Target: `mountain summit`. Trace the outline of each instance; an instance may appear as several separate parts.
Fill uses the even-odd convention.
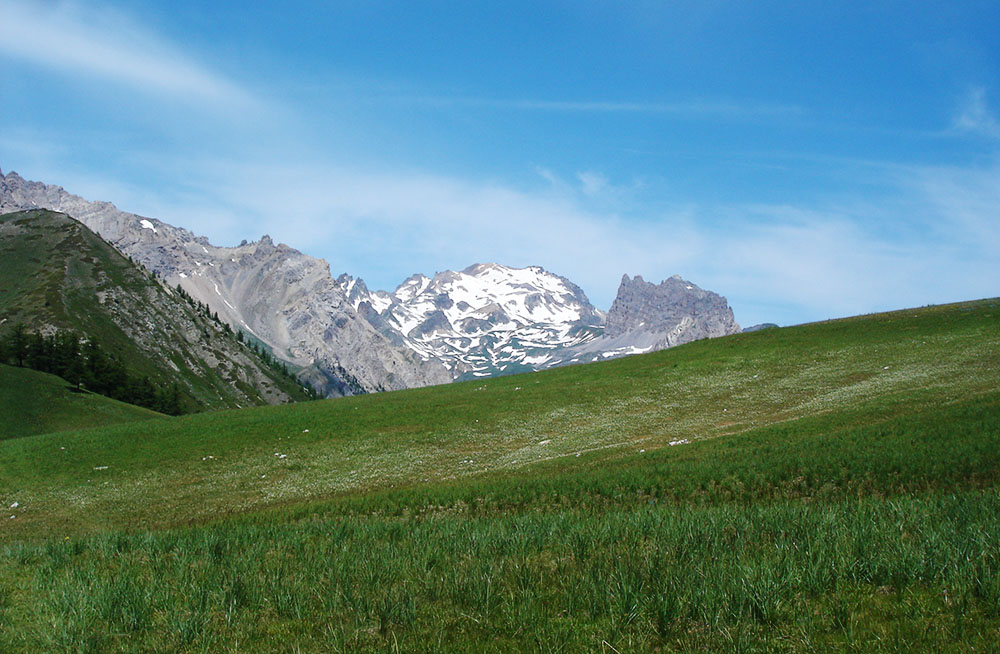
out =
[[[713,292],[704,290],[676,274],[658,285],[647,282],[639,275],[631,279],[626,273],[622,279],[617,296],[608,312],[605,336],[611,339],[632,333],[637,339],[647,335],[654,340],[654,348],[659,349],[703,338],[733,334],[741,331],[725,298]]]
[[[592,306],[582,289],[566,279],[538,267],[514,268],[494,263],[473,264],[462,271],[439,272],[432,278],[419,274],[410,277],[393,292],[370,292],[362,280],[343,275],[338,280],[354,307],[378,329],[426,358],[442,361],[456,380],[537,369],[562,358],[558,355],[563,349],[594,340],[602,331],[603,314]]]

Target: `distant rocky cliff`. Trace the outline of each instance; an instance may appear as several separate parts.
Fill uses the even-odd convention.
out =
[[[656,339],[654,349],[660,349],[695,340],[737,333],[741,331],[725,298],[713,292],[702,289],[676,275],[657,285],[647,282],[640,276],[630,279],[628,275],[624,275],[617,295],[607,315],[605,336],[612,339],[629,334],[647,333]]]

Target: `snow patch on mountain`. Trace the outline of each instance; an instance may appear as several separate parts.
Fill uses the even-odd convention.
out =
[[[349,301],[378,328],[394,332],[401,342],[423,358],[442,361],[456,379],[537,369],[556,359],[554,352],[590,341],[602,333],[603,314],[592,306],[581,289],[568,280],[538,267],[515,268],[493,263],[473,265],[462,271],[444,271],[431,278],[421,274],[412,275],[391,293],[369,291],[362,280],[343,275],[338,280]]]

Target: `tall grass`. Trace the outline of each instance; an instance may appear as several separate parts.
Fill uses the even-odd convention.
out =
[[[0,646],[9,651],[61,650],[268,651],[286,638],[302,651],[352,651],[377,649],[463,651],[765,650],[810,651],[815,648],[936,651],[989,646],[1000,627],[1000,451],[1000,393],[864,428],[823,418],[765,428],[736,439],[709,441],[587,465],[556,461],[513,475],[418,486],[360,495],[185,530],[120,532],[10,544],[0,552],[0,620],[4,620]]]
[[[1000,493],[993,489],[816,504],[788,500],[765,504],[680,507],[655,504],[597,514],[574,509],[477,518],[449,514],[410,519],[346,517],[288,524],[223,526],[150,534],[104,535],[4,551],[5,569],[22,577],[20,592],[32,602],[7,608],[2,639],[7,651],[191,650],[241,648],[265,651],[286,635],[304,651],[395,648],[425,652],[428,646],[455,651],[596,650],[604,643],[617,649],[729,647],[738,640],[746,646],[870,646],[888,637],[915,638],[926,649],[988,642],[1000,619]],[[930,620],[921,631],[910,617],[897,614],[902,607]]]

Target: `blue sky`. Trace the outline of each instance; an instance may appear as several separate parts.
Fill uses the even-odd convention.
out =
[[[0,167],[181,226],[226,245],[267,234],[382,288],[390,290],[413,272],[432,273],[485,261],[540,266],[576,281],[598,307],[608,309],[623,272],[657,282],[675,273],[727,296],[741,325],[770,321],[784,324],[1000,294],[1000,3],[990,2],[437,2],[224,2],[0,2]]]

